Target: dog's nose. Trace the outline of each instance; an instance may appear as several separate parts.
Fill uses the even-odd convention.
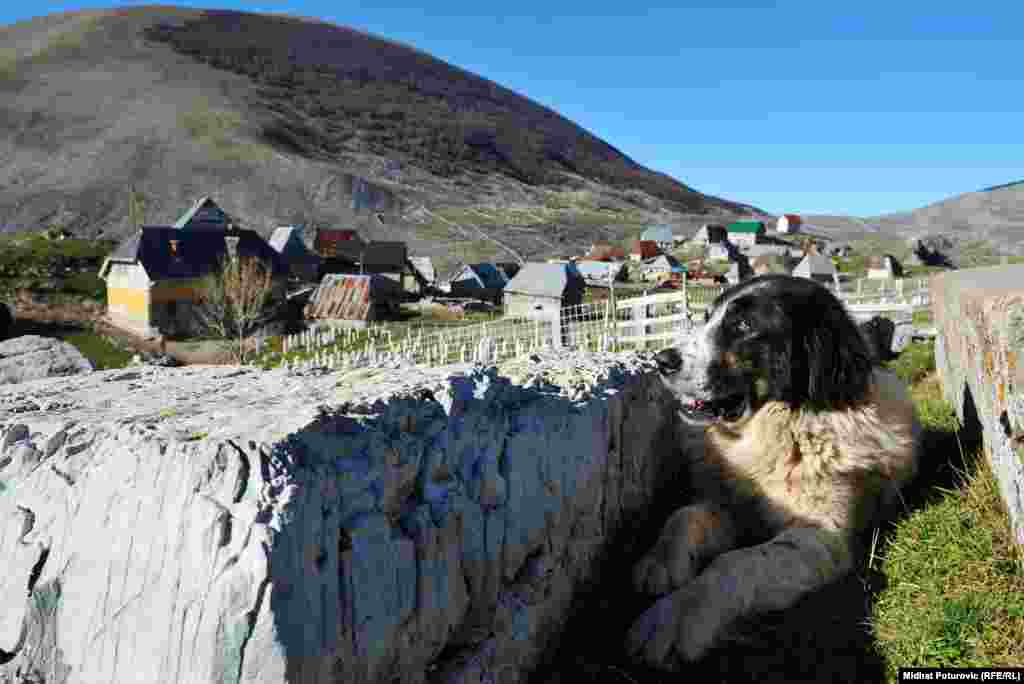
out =
[[[682,366],[682,357],[675,349],[670,347],[661,351],[653,357],[658,366],[659,370],[662,374],[669,374],[678,371]]]

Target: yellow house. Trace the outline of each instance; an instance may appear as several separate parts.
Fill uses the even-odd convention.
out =
[[[123,242],[104,262],[99,275],[107,284],[108,318],[112,324],[143,336],[186,334],[197,332],[192,310],[204,277],[216,270],[226,255],[256,256],[272,267],[274,298],[284,299],[288,270],[278,253],[253,230],[216,231],[212,230],[189,231],[167,226],[145,226]]]

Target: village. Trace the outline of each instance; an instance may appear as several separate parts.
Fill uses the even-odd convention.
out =
[[[476,359],[484,337],[493,348],[507,338],[508,344],[490,355],[510,355],[529,347],[510,342],[528,335],[541,344],[541,324],[548,344],[577,344],[579,336],[591,349],[618,346],[630,339],[644,349],[667,338],[680,324],[687,324],[728,285],[761,273],[785,273],[814,279],[847,297],[914,294],[924,290],[920,282],[903,291],[903,265],[891,254],[866,255],[863,271],[841,271],[842,260],[853,255],[849,244],[833,243],[807,230],[798,214],[783,214],[772,229],[758,218],[702,226],[693,235],[680,235],[669,226],[654,225],[622,243],[594,242],[586,253],[532,262],[461,262],[439,275],[431,258],[411,254],[405,242],[365,240],[356,229],[317,227],[310,236],[302,227],[280,226],[265,240],[256,231],[239,228],[212,197],[200,197],[170,226],[144,225],[117,246],[104,261],[98,274],[106,288],[105,322],[121,330],[162,345],[209,337],[197,311],[205,280],[226,258],[253,257],[268,266],[274,316],[252,331],[235,360],[260,358],[275,365],[297,357],[310,358],[310,339],[338,341],[337,333],[316,336],[315,330],[348,329],[346,345],[333,344],[332,350],[363,351],[373,347],[412,354],[412,338],[417,338],[420,362]]]

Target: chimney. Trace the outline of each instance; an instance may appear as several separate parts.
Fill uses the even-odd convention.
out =
[[[177,256],[177,249],[179,240],[174,239],[169,241],[170,251],[171,256]]]
[[[237,246],[240,238],[236,236],[225,236],[225,242],[228,255],[231,260],[235,260],[237,257]]]

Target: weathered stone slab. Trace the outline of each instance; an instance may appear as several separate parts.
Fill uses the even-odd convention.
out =
[[[562,627],[574,587],[592,573],[606,542],[625,518],[641,516],[657,483],[674,473],[673,420],[647,361],[633,354],[561,354],[506,362],[500,369],[464,366],[436,369],[393,368],[299,374],[227,367],[139,367],[0,387],[0,660],[0,682],[16,682],[17,673],[36,672],[48,682],[266,682],[480,681],[480,675],[516,682]]]
[[[92,363],[74,346],[61,340],[37,335],[25,335],[0,342],[0,384],[12,384],[49,377],[60,377],[93,371]]]
[[[985,452],[998,479],[1002,496],[1006,503],[1018,542],[1024,544],[1024,398],[1024,281],[1024,264],[948,272],[931,276],[932,305],[938,336],[936,340],[936,363],[942,379],[944,395],[956,408],[960,419],[964,420],[965,394],[969,391],[982,426]]]

